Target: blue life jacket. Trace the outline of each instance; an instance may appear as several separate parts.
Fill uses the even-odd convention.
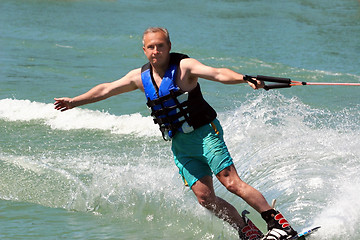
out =
[[[180,132],[187,133],[191,132],[195,129],[211,122],[216,118],[216,112],[204,99],[201,92],[199,83],[191,92],[184,92],[177,86],[176,82],[177,70],[181,60],[188,57],[187,55],[176,53],[171,53],[169,65],[161,82],[160,87],[158,87],[154,80],[152,73],[152,68],[150,63],[145,64],[141,70],[141,76],[147,101],[147,106],[150,108],[155,124],[159,124],[164,140],[169,140],[174,136],[176,132]]]

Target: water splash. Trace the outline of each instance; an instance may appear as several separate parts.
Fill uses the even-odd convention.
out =
[[[158,136],[159,134],[157,127],[153,123],[150,117],[144,117],[137,113],[129,115],[125,115],[117,116],[104,112],[78,108],[63,112],[56,111],[52,104],[48,104],[36,102],[32,102],[28,100],[6,99],[2,99],[0,102],[0,119],[3,119],[7,121],[31,121],[35,120],[42,121],[53,129],[64,130],[87,129],[106,130],[116,134],[134,134],[141,137],[146,136]]]
[[[44,143],[38,142],[28,151],[12,151],[4,145],[0,161],[3,171],[1,183],[3,183],[0,198],[5,199],[33,202],[46,206],[57,207],[84,212],[89,211],[99,215],[121,216],[129,222],[136,222],[147,225],[150,229],[160,225],[179,230],[193,229],[194,236],[201,236],[210,239],[215,236],[206,235],[206,227],[217,228],[226,236],[232,236],[233,231],[222,224],[216,218],[212,218],[213,226],[208,224],[209,213],[198,205],[192,193],[184,188],[173,163],[169,145],[161,140],[157,128],[151,120],[138,114],[122,116],[117,116],[102,112],[83,109],[76,109],[63,113],[55,111],[52,105],[24,100],[4,99],[0,101],[0,117],[7,126],[7,133],[16,134],[11,131],[12,123],[19,122],[20,127],[32,121],[37,134],[33,134],[34,129],[22,129],[32,141],[49,130],[40,130],[47,125],[55,137],[65,130],[69,139],[66,146],[59,147],[60,143],[47,139]],[[314,239],[338,239],[340,235],[352,239],[359,234],[359,208],[357,191],[360,180],[358,176],[360,155],[359,144],[359,112],[349,109],[333,112],[327,110],[313,108],[303,103],[297,98],[289,98],[275,92],[248,96],[248,100],[238,105],[233,111],[219,113],[228,146],[240,175],[244,180],[261,191],[269,201],[275,197],[278,201],[278,207],[287,217],[296,229],[300,230],[311,225],[321,225],[323,229],[314,235]],[[240,211],[248,206],[228,192],[216,181],[215,187],[218,194],[233,203]],[[19,175],[21,180],[16,184],[7,184],[19,179]],[[263,224],[261,220],[255,218],[256,224]]]

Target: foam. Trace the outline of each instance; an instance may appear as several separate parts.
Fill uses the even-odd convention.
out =
[[[115,134],[134,134],[138,136],[159,136],[159,132],[151,117],[144,117],[138,113],[127,115],[116,116],[105,112],[91,110],[79,108],[72,109],[65,112],[55,111],[53,104],[48,104],[26,100],[8,99],[2,99],[0,102],[0,119],[7,121],[40,121],[49,126],[53,129],[62,130],[91,129],[110,131]]]
[[[351,184],[346,180],[345,182],[341,183],[338,188],[338,192],[334,193],[333,198],[319,215],[315,218],[314,223],[321,225],[323,234],[321,234],[321,239],[330,239],[328,238],[337,239],[349,239],[353,236],[359,236],[360,231],[358,227],[360,223],[360,209],[359,194],[358,190],[360,187],[360,179],[358,178],[353,180]]]

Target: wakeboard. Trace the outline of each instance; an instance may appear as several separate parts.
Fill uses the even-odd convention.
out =
[[[305,237],[313,233],[319,229],[321,227],[320,226],[316,227],[310,229],[297,234],[297,235],[290,239],[294,240],[298,239],[299,240],[305,240]]]

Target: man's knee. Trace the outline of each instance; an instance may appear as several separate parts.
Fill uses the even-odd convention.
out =
[[[229,192],[236,194],[240,194],[242,193],[244,189],[246,189],[247,184],[246,183],[239,179],[234,179],[230,180],[230,179],[224,183],[224,185]]]
[[[216,197],[208,194],[202,194],[198,196],[197,195],[197,199],[200,205],[208,209],[212,209],[214,208],[216,204],[215,205],[216,201]]]
[[[245,186],[246,188],[246,183],[243,182],[238,175],[236,170],[234,166],[232,165],[226,168],[218,174],[217,173],[217,177],[221,183],[225,186],[227,190],[233,193],[239,193]]]
[[[229,179],[229,180],[224,183],[224,185],[228,191],[232,192],[233,193],[237,191],[240,187],[236,181],[232,180]]]

